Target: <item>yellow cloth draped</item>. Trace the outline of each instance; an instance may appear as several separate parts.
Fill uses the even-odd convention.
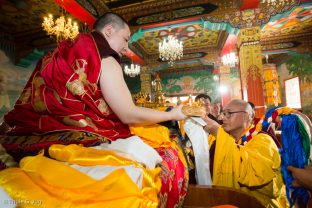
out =
[[[179,157],[185,168],[186,166],[187,168],[187,163],[182,150],[175,142],[171,141],[169,134],[169,131],[167,127],[159,125],[160,124],[152,124],[154,125],[144,126],[129,126],[132,135],[133,134],[139,136],[145,143],[154,148],[166,148],[171,147],[177,150],[178,152]]]
[[[213,184],[215,185],[231,187],[247,192],[254,196],[261,201],[264,206],[269,207],[287,207],[287,204],[285,196],[285,186],[284,186],[280,170],[281,161],[277,146],[275,144],[272,138],[265,134],[261,134],[254,135],[252,139],[244,146],[236,144],[234,138],[224,131],[223,127],[220,127],[217,134],[214,161],[214,165]]]
[[[166,147],[170,147],[172,145],[171,142],[169,135],[169,131],[166,127],[156,124],[153,125],[145,126],[129,126],[132,135],[133,134],[139,136],[144,142],[154,148]]]
[[[213,143],[216,139],[212,134],[209,134],[208,139],[208,141],[209,149]]]
[[[18,207],[60,207],[64,208],[69,207],[82,207],[86,208],[101,207],[158,207],[158,201],[157,195],[161,187],[161,182],[159,176],[160,168],[149,170],[142,167],[142,165],[119,156],[110,151],[98,150],[75,145],[64,146],[62,145],[52,145],[49,150],[50,155],[58,160],[49,159],[41,155],[23,158],[20,164],[20,168],[9,168],[0,172],[0,186],[18,203]],[[63,162],[87,166],[102,165],[120,166],[133,164],[137,167],[142,168],[143,173],[142,190],[133,182],[124,169],[118,169],[112,172],[107,176],[100,180],[96,180],[70,167]]]

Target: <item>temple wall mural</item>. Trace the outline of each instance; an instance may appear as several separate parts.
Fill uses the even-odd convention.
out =
[[[284,81],[290,78],[294,77],[299,76],[300,80],[300,88],[302,105],[302,109],[303,113],[307,114],[311,119],[312,117],[312,56],[304,54],[300,55],[296,55],[294,56],[286,62],[278,66],[278,72],[280,83],[282,95],[282,100],[283,104],[287,104],[285,102],[285,90]]]
[[[26,68],[15,66],[4,52],[0,50],[0,123],[3,119],[3,115],[11,109],[13,108],[15,102],[20,94],[32,72],[34,65],[32,65]]]
[[[200,93],[206,93],[211,97],[213,101],[220,101],[220,95],[218,92],[218,81],[214,80],[212,75],[211,72],[196,72],[198,73],[171,74],[173,75],[161,77],[162,85],[164,94],[169,97],[176,96],[186,96],[192,94],[192,95],[196,95]]]

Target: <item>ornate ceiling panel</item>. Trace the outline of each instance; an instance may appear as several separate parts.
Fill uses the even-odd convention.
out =
[[[179,40],[183,41],[184,50],[191,49],[198,47],[216,47],[218,43],[220,31],[211,31],[201,28],[200,25],[191,25],[189,26],[184,26],[171,29],[165,29],[157,31],[147,32],[144,33],[144,37],[139,40],[139,43],[144,49],[147,54],[158,54],[158,44],[166,37],[170,34],[176,36]]]
[[[301,33],[308,33],[312,31],[312,6],[307,6],[305,7],[301,6],[293,9],[289,12],[287,12],[282,15],[276,16],[272,18],[272,21],[267,24],[262,28],[261,39],[263,39],[276,36],[290,36]]]
[[[145,2],[151,2],[151,0],[145,0],[141,1],[143,0],[102,0],[110,9],[114,9],[122,7],[125,7],[130,5],[139,3],[141,4]],[[156,1],[154,0],[152,0],[152,1]]]
[[[164,69],[180,71],[184,68],[188,70],[202,68],[212,64],[220,65],[220,53],[225,43],[229,33],[237,35],[238,28],[256,25],[262,25],[261,40],[263,52],[284,53],[288,50],[297,50],[300,46],[300,51],[311,51],[312,18],[312,0],[304,0],[305,4],[290,8],[282,7],[275,9],[260,5],[255,9],[240,11],[239,6],[239,0],[123,0],[65,0],[78,3],[87,13],[96,18],[108,11],[114,11],[130,21],[131,32],[135,33],[142,28],[145,34],[129,47],[148,64],[160,68],[163,74]],[[44,51],[56,46],[54,39],[49,38],[42,29],[41,24],[43,17],[50,13],[57,17],[61,14],[60,7],[54,2],[57,0],[2,0],[0,4],[0,27],[2,37],[9,37],[6,43],[15,48],[15,55],[16,61],[30,54],[35,48]],[[170,33],[168,28],[172,28],[170,32],[183,41],[184,49],[184,57],[173,67],[168,68],[167,64],[158,60],[158,43]],[[291,12],[281,12],[291,8]],[[0,44],[5,40],[2,38]],[[205,28],[203,29],[202,20]]]
[[[216,5],[210,4],[204,3],[206,4],[193,5],[188,7],[176,9],[177,10],[172,10],[161,12],[156,13],[145,16],[136,17],[131,19],[128,23],[132,26],[139,25],[143,25],[157,23],[179,19],[180,19],[197,16],[200,15],[204,15],[213,11],[218,7]]]
[[[55,4],[53,0],[48,0],[44,1],[40,0],[18,0],[16,1],[5,1],[1,4],[0,11],[0,21],[1,29],[9,33],[14,34],[22,32],[31,30],[35,28],[40,28],[43,17],[50,13],[57,15],[61,14],[59,6]]]

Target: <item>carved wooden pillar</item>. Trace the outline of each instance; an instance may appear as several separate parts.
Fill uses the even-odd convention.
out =
[[[219,82],[220,86],[226,87],[225,88],[226,90],[224,91],[220,91],[221,95],[221,102],[222,106],[224,106],[228,103],[229,103],[231,99],[231,95],[229,90],[230,88],[230,79],[231,81],[230,74],[230,67],[225,65],[221,66],[220,67],[220,78]]]
[[[149,94],[151,96],[152,89],[151,84],[151,77],[150,68],[148,66],[144,66],[142,67],[141,68],[140,76],[141,84],[141,92],[145,94]]]
[[[256,116],[261,117],[265,112],[264,94],[262,84],[263,71],[262,58],[262,54],[260,42],[260,27],[253,27],[249,28],[245,28],[241,29],[239,34],[237,43],[239,51],[240,74],[242,89],[242,95],[244,100],[253,102],[256,107]]]

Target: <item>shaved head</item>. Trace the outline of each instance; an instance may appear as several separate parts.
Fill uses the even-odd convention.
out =
[[[228,117],[224,116],[223,117],[222,119],[223,123],[223,127],[225,131],[232,135],[235,139],[239,139],[241,135],[248,126],[250,126],[253,120],[253,111],[249,103],[243,100],[239,100],[235,99],[236,100],[233,100],[225,106],[223,110],[223,115],[228,114]]]
[[[252,115],[253,113],[252,107],[251,107],[249,103],[243,100],[235,99],[236,100],[232,100],[226,107],[230,107],[235,109],[236,110],[241,111],[245,111],[249,114],[247,115]]]

